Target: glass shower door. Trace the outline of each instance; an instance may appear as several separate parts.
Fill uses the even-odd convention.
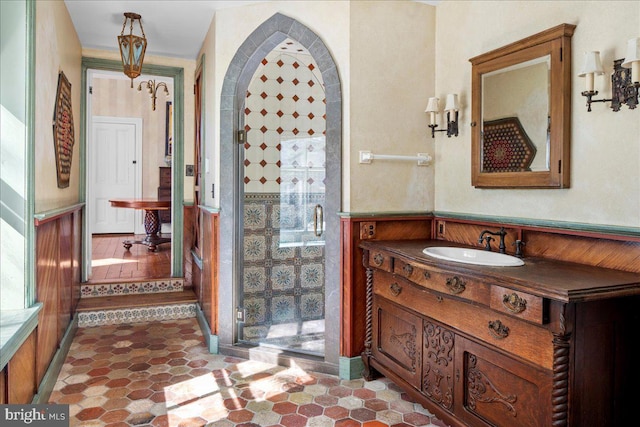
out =
[[[297,43],[287,40],[266,57],[255,73],[247,94],[244,112],[246,139],[243,149],[242,241],[243,247],[239,296],[238,337],[241,342],[324,356],[324,228],[325,170],[326,165],[324,88],[317,67],[307,51],[293,50]]]

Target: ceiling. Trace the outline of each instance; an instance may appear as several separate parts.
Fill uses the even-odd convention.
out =
[[[124,12],[135,12],[142,16],[142,24],[148,43],[146,55],[196,59],[211,22],[216,11],[224,8],[237,7],[263,2],[268,0],[243,1],[239,0],[212,0],[208,1],[188,0],[167,0],[163,1],[143,0],[106,0],[98,1],[76,0],[64,0],[83,48],[118,51],[117,36],[121,34],[124,21]],[[134,26],[134,34],[141,34],[137,22]],[[129,33],[128,24],[125,33]]]
[[[124,20],[124,12],[134,12],[141,15],[143,28],[148,42],[147,55],[196,59],[216,10],[264,2],[270,0],[255,0],[251,1],[237,0],[165,0],[161,1],[153,0],[64,0],[83,48],[118,51],[117,37],[122,31]],[[412,0],[433,5],[439,4],[439,0]],[[134,34],[140,34],[137,23],[134,27]],[[129,32],[128,27],[124,33]]]

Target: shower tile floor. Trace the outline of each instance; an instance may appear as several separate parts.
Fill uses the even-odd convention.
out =
[[[267,326],[255,326],[243,328],[244,340],[249,343],[261,346],[294,351],[300,353],[320,356],[324,356],[325,343],[324,339],[325,325],[324,319],[320,319],[279,324]]]
[[[284,367],[208,353],[196,319],[79,328],[50,398],[50,403],[70,405],[71,426],[286,426],[340,426],[344,427],[411,426],[444,427],[443,423],[418,404],[413,403],[405,393],[387,379],[366,382],[362,379],[342,380],[334,376],[304,371],[296,367]]]

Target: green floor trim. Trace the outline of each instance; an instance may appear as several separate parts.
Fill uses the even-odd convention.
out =
[[[339,361],[339,375],[340,379],[348,380],[360,378],[362,377],[362,372],[364,369],[364,364],[361,357],[351,357],[351,358],[340,356]]]
[[[206,345],[208,349],[211,354],[219,354],[219,336],[211,334],[211,330],[206,319],[204,314],[199,305],[196,305],[196,318],[198,322],[205,340]]]

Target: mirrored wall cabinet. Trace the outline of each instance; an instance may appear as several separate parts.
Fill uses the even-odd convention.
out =
[[[570,184],[571,56],[571,39],[576,25],[562,24],[547,30],[470,59],[472,70],[472,185],[479,188],[567,188]]]

